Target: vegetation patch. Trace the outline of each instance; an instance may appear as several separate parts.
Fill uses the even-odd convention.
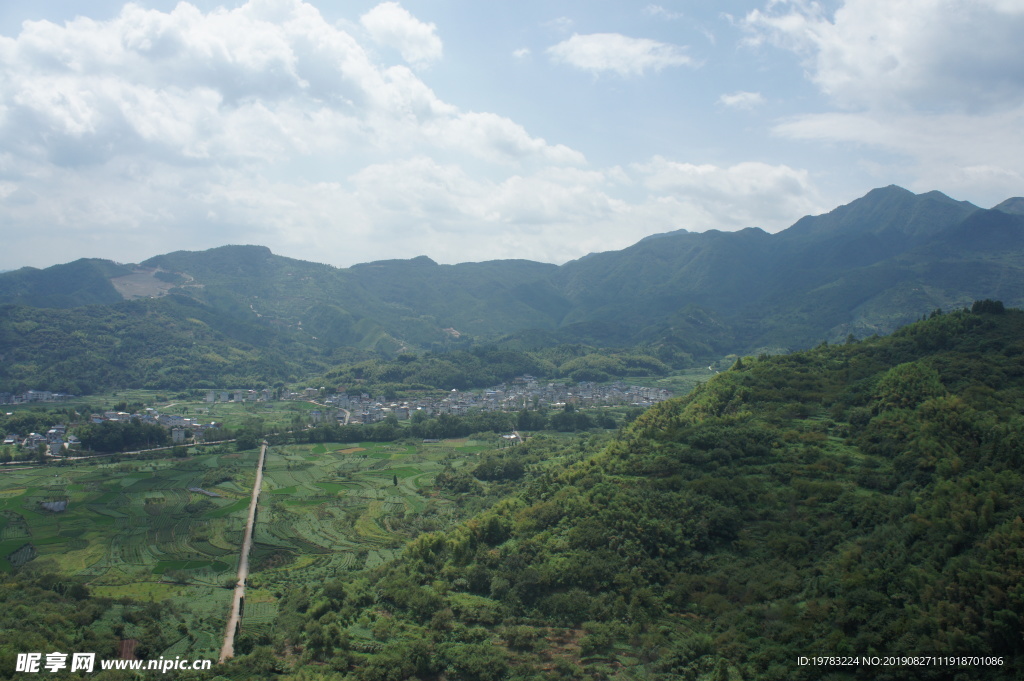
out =
[[[162,575],[171,570],[197,570],[208,568],[216,572],[222,572],[229,569],[229,565],[223,561],[201,560],[160,560],[152,568],[152,574]]]

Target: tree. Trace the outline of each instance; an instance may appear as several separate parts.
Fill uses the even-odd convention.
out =
[[[975,314],[1005,314],[1005,308],[1002,301],[995,301],[988,299],[980,301],[975,301],[972,306],[971,312]]]
[[[258,443],[257,435],[247,432],[243,432],[238,435],[235,442],[237,451],[243,451],[256,448]]]

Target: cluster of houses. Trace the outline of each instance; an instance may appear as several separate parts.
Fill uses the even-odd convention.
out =
[[[24,437],[14,433],[8,433],[3,442],[3,446],[17,446],[30,451],[38,451],[40,447],[45,447],[47,452],[51,456],[65,455],[70,451],[77,450],[81,444],[76,436],[66,434],[66,427],[62,424],[57,424],[48,430],[46,434],[32,433]]]
[[[672,397],[672,393],[666,389],[627,385],[621,382],[605,385],[583,382],[573,385],[540,381],[531,375],[516,377],[512,382],[477,391],[464,391],[452,390],[447,396],[398,402],[372,397],[368,394],[350,395],[340,392],[325,399],[326,403],[350,414],[350,423],[374,423],[393,415],[399,420],[409,419],[417,411],[430,416],[441,414],[465,415],[472,410],[517,412],[526,409],[562,408],[568,403],[580,408],[614,405],[647,407]],[[318,412],[310,416],[316,421],[323,417]]]
[[[74,396],[64,393],[35,390],[30,390],[20,393],[0,392],[0,404],[21,404],[39,402],[59,402],[67,400]]]
[[[125,412],[107,411],[102,414],[90,414],[89,423],[97,424],[108,422],[127,422],[134,419],[144,424],[160,425],[170,431],[173,444],[182,444],[189,441],[204,442],[212,432],[220,428],[220,424],[214,422],[202,423],[197,419],[171,414],[161,414],[151,408],[147,408],[142,412],[131,414]],[[81,441],[73,434],[68,434],[64,424],[56,424],[43,435],[35,432],[25,436],[10,432],[3,441],[4,446],[16,446],[29,451],[37,451],[44,445],[49,456],[67,456],[81,447]]]
[[[180,444],[190,440],[197,442],[205,442],[210,432],[220,429],[220,424],[215,422],[202,423],[198,418],[193,418],[172,414],[162,414],[153,408],[146,408],[141,412],[131,414],[124,412],[107,411],[102,414],[91,414],[90,423],[97,424],[105,422],[127,422],[131,420],[137,420],[143,424],[158,425],[167,429],[171,432],[172,444]]]

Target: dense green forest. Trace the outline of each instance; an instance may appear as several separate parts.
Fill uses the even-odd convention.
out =
[[[423,353],[403,352],[390,359],[385,355],[336,349],[326,352],[298,334],[264,336],[255,322],[225,317],[193,301],[175,296],[159,300],[124,302],[110,310],[95,305],[67,310],[8,307],[0,309],[0,339],[5,341],[4,363],[0,367],[0,389],[14,393],[43,388],[79,395],[125,386],[172,390],[217,388],[226,386],[259,388],[304,380],[317,385],[341,386],[360,392],[393,395],[419,390],[459,390],[492,386],[526,373],[545,379],[568,379],[574,381],[606,381],[621,377],[662,375],[691,364],[691,357],[653,347],[603,348],[576,343],[529,349],[507,347],[518,342],[481,344],[469,349],[442,350]]]
[[[30,389],[45,389],[80,395],[96,393],[114,387],[147,387],[169,389],[239,386],[263,387],[272,383],[298,379],[326,366],[323,354],[287,336],[268,334],[252,321],[233,318],[188,298],[171,296],[157,300],[127,301],[110,306],[92,305],[67,309],[0,306],[0,342],[5,360],[0,365],[0,391],[20,392]]]
[[[483,388],[531,373],[539,378],[581,381],[606,381],[625,376],[660,375],[691,365],[691,357],[668,348],[640,346],[629,348],[596,347],[577,343],[526,349],[516,339],[469,348],[389,355],[343,348],[323,349],[314,340],[294,332],[267,334],[254,321],[225,316],[190,299],[172,296],[158,300],[124,302],[111,308],[91,306],[69,309],[35,309],[13,306],[0,307],[0,339],[5,349],[0,371],[0,391],[21,392],[31,389],[46,389],[79,395],[126,387],[174,390],[232,387],[258,388],[302,381],[391,395],[418,390]]]
[[[687,397],[653,407],[597,453],[581,450],[579,463],[536,475],[516,493],[452,532],[422,535],[408,546],[402,558],[356,581],[332,583],[296,593],[272,640],[253,651],[288,671],[283,651],[301,649],[306,669],[294,678],[402,679],[623,678],[675,679],[958,678],[1016,678],[1024,658],[1020,633],[1024,568],[1024,479],[1020,471],[1024,436],[1024,313],[988,303],[971,311],[936,315],[890,336],[779,357],[746,358]],[[982,655],[1002,658],[998,666],[851,667],[823,669],[796,664],[800,655]]]

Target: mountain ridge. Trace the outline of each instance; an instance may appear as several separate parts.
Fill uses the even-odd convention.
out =
[[[918,194],[890,185],[819,216],[806,216],[778,234],[752,227],[734,232],[677,230],[644,238],[623,250],[594,253],[560,265],[516,259],[440,265],[427,256],[369,262],[342,268],[275,255],[264,245],[228,245],[201,251],[176,251],[130,265],[89,258],[40,270],[29,268],[0,274],[0,305],[70,311],[96,306],[113,311],[128,296],[157,298],[133,302],[178,320],[188,299],[224,328],[223,343],[244,332],[237,340],[252,343],[252,328],[280,337],[270,344],[293,354],[311,352],[325,358],[368,352],[389,355],[408,350],[444,350],[473,343],[544,337],[607,346],[642,345],[664,357],[708,358],[726,354],[802,348],[824,341],[889,332],[936,309],[959,308],[983,298],[1002,299],[1008,306],[1024,306],[1024,199],[1010,199],[989,210],[934,192]],[[46,361],[46,354],[31,350],[28,336],[9,324],[4,334],[28,362]],[[72,320],[61,326],[51,315],[52,333],[74,333]]]

